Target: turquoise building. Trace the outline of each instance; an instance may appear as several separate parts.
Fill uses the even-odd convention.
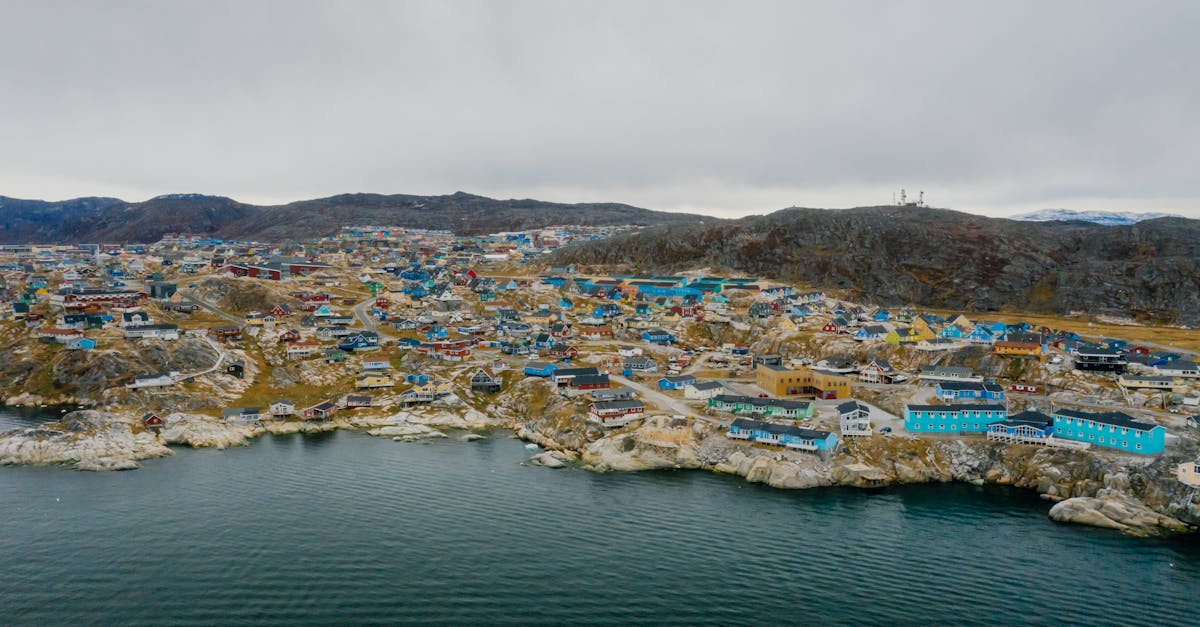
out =
[[[950,404],[946,405],[906,405],[904,411],[904,428],[911,433],[985,433],[989,424],[1006,421],[1007,417],[1007,408],[1000,404]]]
[[[1054,435],[1058,438],[1074,440],[1127,452],[1141,454],[1150,454],[1161,453],[1164,449],[1166,431],[1162,426],[1139,420],[1120,412],[1092,412],[1068,409],[1059,409],[1054,412]]]

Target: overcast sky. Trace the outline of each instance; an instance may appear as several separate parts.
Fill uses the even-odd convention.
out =
[[[931,205],[996,215],[1043,208],[1167,211],[1200,218],[1200,2],[752,2],[512,2],[94,1],[0,0],[0,195],[52,199],[101,194],[137,200],[168,192],[202,192],[266,204],[347,192],[439,194],[460,190],[498,197],[529,197],[561,201],[618,201],[659,209],[738,215],[794,206],[843,207],[890,203],[897,189],[924,190]]]

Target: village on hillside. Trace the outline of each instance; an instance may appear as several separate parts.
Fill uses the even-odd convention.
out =
[[[470,237],[404,228],[348,227],[333,236],[306,243],[270,244],[219,241],[200,235],[171,235],[152,245],[31,245],[0,248],[0,338],[9,353],[3,373],[9,404],[61,402],[137,412],[152,432],[174,408],[204,413],[235,423],[324,421],[365,408],[465,404],[487,414],[489,397],[518,384],[540,386],[571,405],[574,419],[606,431],[626,428],[658,415],[719,424],[729,439],[821,455],[859,437],[985,439],[998,445],[1025,444],[1141,456],[1159,454],[1178,440],[1200,437],[1200,368],[1196,355],[1168,344],[1094,333],[1086,321],[1070,329],[1014,314],[976,315],[879,306],[754,277],[724,276],[699,270],[670,276],[602,274],[546,263],[546,254],[573,241],[607,238],[620,228],[568,226]]]

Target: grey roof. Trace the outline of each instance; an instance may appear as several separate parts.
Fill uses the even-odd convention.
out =
[[[971,376],[973,372],[971,368],[958,366],[932,365],[926,365],[921,368],[921,374],[937,376],[958,376],[967,377]]]
[[[858,411],[869,411],[869,407],[855,400],[851,400],[846,402],[841,403],[836,406],[836,409],[839,415],[846,414]]]
[[[1055,417],[1061,416],[1094,421],[1100,423],[1120,427],[1130,428],[1143,431],[1148,431],[1160,426],[1153,423],[1142,421],[1121,412],[1089,412],[1082,410],[1060,409],[1055,411]]]
[[[554,376],[555,378],[592,376],[600,375],[598,369],[594,367],[577,367],[575,368],[562,368],[556,369]],[[542,363],[540,362],[532,362],[535,363]]]
[[[1003,424],[1007,426],[1015,426],[1024,425],[1035,426],[1044,428],[1052,425],[1053,421],[1052,417],[1037,411],[1026,410],[1014,415],[1010,416]]]
[[[620,399],[622,400],[600,401],[593,403],[596,409],[630,409],[644,407],[644,403],[642,401],[634,399]]]
[[[1006,411],[1006,407],[1001,404],[983,403],[981,404],[957,404],[935,405],[905,405],[906,410],[920,411],[956,412],[967,411]]]
[[[714,397],[717,401],[730,404],[741,403],[750,405],[756,407],[775,407],[783,409],[806,409],[812,404],[805,401],[794,401],[778,399],[723,394]]]
[[[731,427],[747,430],[759,430],[781,435],[785,434],[792,435],[805,439],[827,439],[832,433],[827,431],[761,421],[738,417],[731,423]]]

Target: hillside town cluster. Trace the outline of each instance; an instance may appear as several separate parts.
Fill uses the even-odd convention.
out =
[[[210,370],[197,372],[132,372],[112,385],[134,390],[185,389],[212,372],[242,379],[280,363],[303,363],[336,373],[322,397],[296,403],[297,389],[272,389],[273,398],[211,408],[229,421],[328,420],[338,412],[368,407],[433,405],[450,396],[486,405],[488,397],[530,378],[578,406],[580,417],[602,430],[620,429],[654,414],[686,415],[722,424],[731,439],[821,454],[858,437],[981,437],[998,443],[1106,450],[1137,455],[1160,454],[1176,437],[1194,438],[1200,415],[1200,363],[1180,351],[1030,324],[864,305],[754,277],[709,276],[699,272],[665,276],[590,274],[546,262],[547,254],[573,241],[609,237],[620,228],[564,227],[466,237],[444,232],[382,227],[348,227],[334,237],[280,245],[221,241],[202,236],[172,235],[150,245],[10,246],[0,248],[0,321],[62,351],[122,351],[136,355],[145,342],[171,343],[187,336],[205,339],[222,357]],[[1005,373],[1067,372],[1128,402],[1055,393],[1048,382]],[[274,299],[256,310],[236,310],[210,296],[209,285],[232,283],[234,293],[253,285]],[[967,350],[1019,367],[977,372],[970,366],[947,364],[948,356]],[[148,429],[161,428],[162,418],[150,411],[143,418]],[[907,399],[890,412],[879,406],[892,397]],[[884,354],[901,357],[907,368],[896,367]]]

